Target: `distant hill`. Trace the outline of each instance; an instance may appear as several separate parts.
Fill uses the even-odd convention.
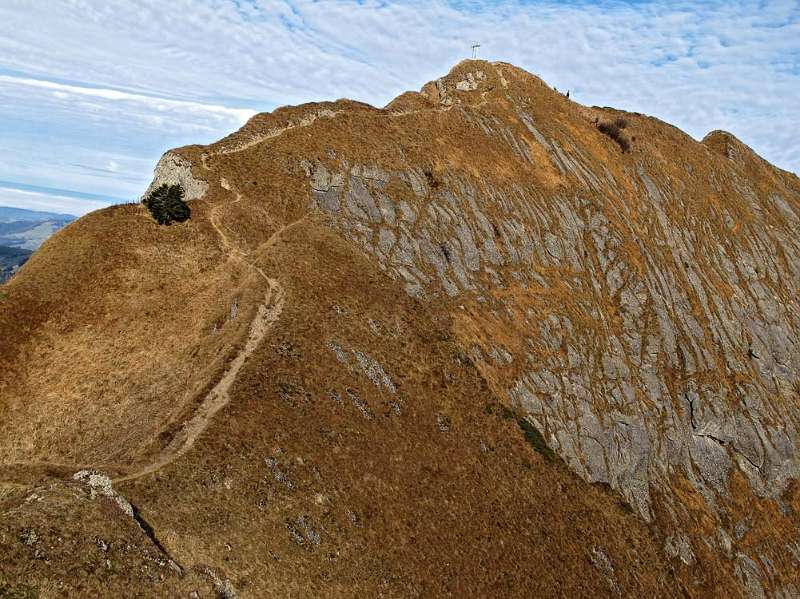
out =
[[[0,206],[0,246],[12,247],[17,249],[36,250],[49,237],[56,231],[77,218],[71,215]]]
[[[76,218],[75,216],[68,214],[39,211],[18,208],[12,207],[0,206],[0,222],[27,221],[33,221],[56,220],[70,222]]]
[[[0,283],[4,282],[14,274],[30,256],[33,252],[30,250],[19,248],[0,246]]]

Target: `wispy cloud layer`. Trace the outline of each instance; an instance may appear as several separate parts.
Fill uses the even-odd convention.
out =
[[[518,1],[228,0],[29,1],[7,0],[0,5],[0,128],[9,132],[0,142],[0,178],[135,198],[159,154],[170,146],[215,140],[234,129],[255,110],[270,110],[279,105],[347,97],[379,105],[448,71],[454,63],[468,55],[471,43],[481,41],[481,57],[511,62],[538,74],[582,103],[608,105],[651,114],[675,124],[697,138],[716,128],[729,130],[777,165],[800,173],[800,145],[794,140],[800,121],[800,5],[794,0],[723,2]],[[116,170],[106,168],[110,160],[120,165]],[[52,177],[40,179],[46,169]]]
[[[176,112],[190,118],[196,115],[201,115],[206,118],[219,118],[223,120],[237,122],[241,125],[254,115],[256,111],[249,109],[236,109],[218,105],[180,100],[174,100],[104,88],[83,87],[74,85],[67,85],[50,81],[0,75],[0,86],[24,86],[51,91],[54,97],[63,100],[68,100],[72,97],[81,96],[116,102],[139,104],[150,111],[160,113]]]
[[[110,202],[63,195],[53,192],[47,192],[29,191],[8,187],[0,186],[0,205],[40,211],[72,214],[80,216],[89,212],[108,206]]]

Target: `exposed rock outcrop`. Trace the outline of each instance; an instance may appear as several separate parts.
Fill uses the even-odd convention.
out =
[[[162,185],[181,185],[184,191],[184,200],[186,201],[203,197],[208,189],[207,183],[193,175],[191,162],[172,151],[168,151],[164,154],[155,167],[153,180],[141,198],[146,198],[156,189]]]

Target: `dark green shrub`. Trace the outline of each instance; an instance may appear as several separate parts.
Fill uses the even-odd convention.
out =
[[[616,121],[621,121],[623,126],[622,128],[618,122],[607,122],[603,121],[596,124],[598,130],[616,142],[620,147],[623,153],[630,151],[630,142],[623,132],[623,128],[627,126],[627,121],[620,118]]]
[[[145,198],[143,202],[148,209],[155,220],[162,225],[168,225],[174,222],[182,222],[188,220],[191,214],[189,206],[183,201],[184,191],[180,184],[176,184],[172,185],[162,184]]]

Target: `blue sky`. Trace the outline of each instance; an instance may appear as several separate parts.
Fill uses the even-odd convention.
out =
[[[425,1],[319,0],[1,0],[0,5],[0,204],[80,214],[111,203],[136,199],[146,187],[158,156],[173,146],[214,141],[242,125],[250,115],[282,105],[347,97],[382,106],[399,94],[446,73],[452,65],[469,55],[472,42],[481,41],[480,58],[508,61],[535,73],[584,104],[613,106],[654,115],[677,126],[699,139],[712,129],[727,129],[776,165],[800,174],[800,1],[751,2]]]

